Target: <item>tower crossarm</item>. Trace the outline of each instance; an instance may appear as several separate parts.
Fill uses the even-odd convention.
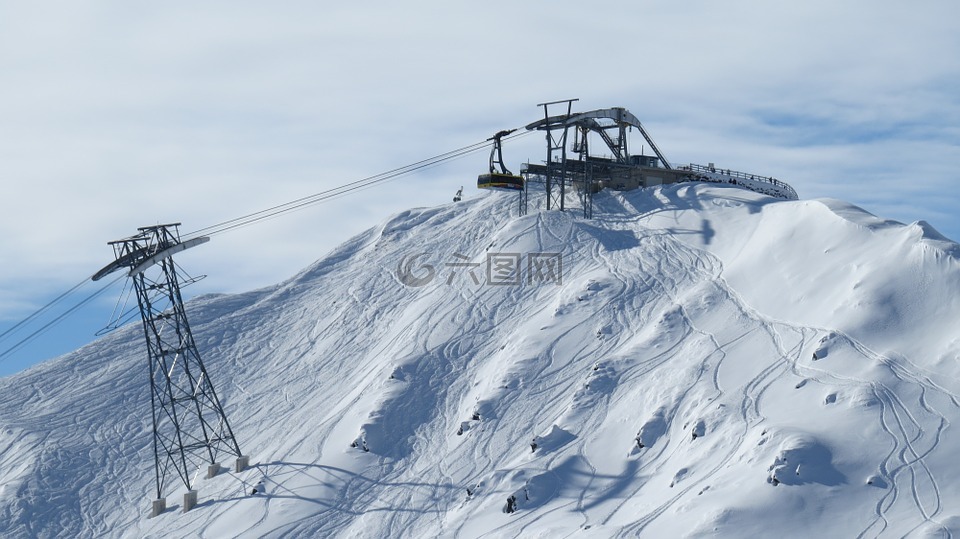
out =
[[[604,130],[616,126],[629,126],[637,128],[666,169],[672,169],[671,165],[659,149],[638,118],[624,108],[617,107],[585,112],[547,117],[526,125],[526,130],[542,130],[563,129],[572,126],[585,126],[599,133],[603,138],[605,134]],[[617,146],[609,137],[605,135],[604,140],[612,150]],[[599,120],[612,120],[615,124],[605,127],[600,125]]]
[[[180,240],[177,228],[181,223],[170,224],[139,228],[137,235],[120,240],[112,241],[108,244],[114,247],[116,259],[93,275],[90,279],[97,281],[110,274],[122,268],[130,268],[128,276],[134,276],[143,272],[163,260],[169,258],[175,254],[209,241],[209,237],[203,236],[184,241]]]

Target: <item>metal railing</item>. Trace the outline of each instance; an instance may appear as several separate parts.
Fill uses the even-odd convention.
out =
[[[684,170],[703,175],[708,178],[712,175],[719,175],[727,178],[764,183],[774,186],[785,195],[783,197],[793,200],[797,200],[798,196],[793,187],[786,183],[775,178],[746,173],[727,169],[723,169],[712,166],[706,166],[695,164],[690,164],[677,168]],[[743,185],[749,188],[748,184],[744,183]]]

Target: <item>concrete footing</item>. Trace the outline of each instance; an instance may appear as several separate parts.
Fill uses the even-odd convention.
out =
[[[197,490],[190,490],[184,494],[183,503],[183,507],[182,512],[185,513],[189,511],[196,506],[197,502]]]
[[[219,464],[215,463],[208,466],[206,477],[208,479],[212,478],[219,474],[221,468]]]
[[[245,470],[249,465],[250,456],[240,456],[236,459],[235,468],[235,473],[239,473]]]
[[[150,519],[163,513],[166,509],[166,500],[167,499],[163,498],[152,500],[152,507],[150,515]]]

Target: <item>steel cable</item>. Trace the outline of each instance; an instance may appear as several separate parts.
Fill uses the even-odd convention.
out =
[[[268,208],[199,229],[184,235],[184,240],[202,235],[211,236],[254,224],[283,214],[396,179],[402,176],[469,155],[491,146],[491,140],[485,140],[453,150],[398,168],[354,181],[323,191]],[[122,274],[87,296],[42,326],[0,353],[0,362],[27,344],[100,295],[126,275]],[[0,343],[31,323],[81,288],[91,280],[88,276],[84,279],[43,306],[16,324],[0,333]],[[528,135],[531,131],[523,131],[503,138],[506,140],[512,140]]]

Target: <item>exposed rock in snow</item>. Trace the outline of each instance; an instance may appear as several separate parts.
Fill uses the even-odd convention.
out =
[[[772,514],[780,537],[837,537],[960,534],[958,466],[960,406],[960,343],[955,326],[960,314],[960,250],[923,224],[903,225],[879,219],[851,205],[831,200],[781,201],[731,187],[686,184],[596,197],[595,219],[587,221],[571,212],[537,212],[518,218],[514,196],[490,194],[435,208],[409,210],[351,240],[285,283],[249,294],[198,298],[187,305],[197,342],[251,468],[198,480],[199,505],[147,519],[153,484],[150,406],[141,329],[134,324],[80,350],[0,382],[0,536],[93,536],[367,536],[557,536],[584,531],[604,537],[759,536],[770,532]],[[495,285],[485,282],[487,257],[519,255],[520,285]],[[563,256],[563,280],[528,281],[529,260],[551,253]],[[416,287],[403,285],[396,268],[416,254],[437,273],[432,281]],[[269,477],[265,495],[248,496],[260,477]],[[175,488],[166,493],[173,507],[184,494]]]

